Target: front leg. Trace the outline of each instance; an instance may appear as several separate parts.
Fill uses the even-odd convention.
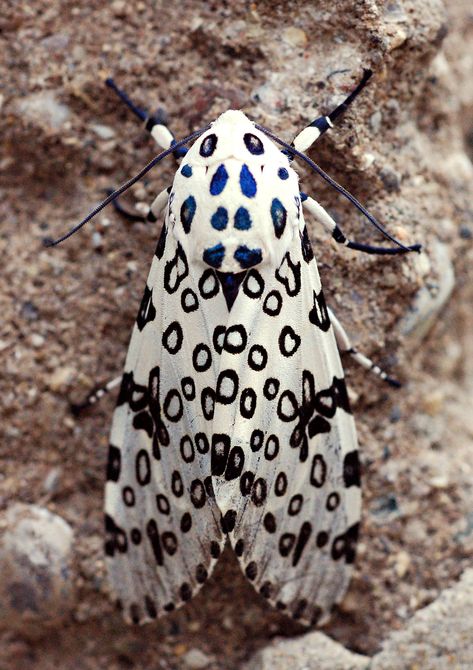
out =
[[[365,68],[363,77],[359,84],[349,96],[327,116],[320,116],[313,121],[296,136],[292,144],[298,151],[305,152],[313,144],[328,130],[333,127],[335,122],[345,111],[363,89],[372,75],[372,71]]]
[[[314,199],[308,196],[304,193],[300,193],[301,199],[304,209],[310,213],[330,234],[337,243],[342,244],[348,248],[370,254],[381,255],[392,255],[403,254],[412,251],[419,251],[421,247],[417,244],[405,248],[395,247],[378,247],[364,244],[352,241],[346,238],[343,232],[334,220],[322,206]]]

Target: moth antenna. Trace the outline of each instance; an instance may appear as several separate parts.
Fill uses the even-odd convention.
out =
[[[70,237],[95,216],[111,202],[127,190],[138,181],[158,163],[171,154],[177,149],[198,137],[211,127],[207,126],[192,133],[188,136],[181,140],[172,144],[172,146],[155,157],[136,175],[130,179],[113,192],[98,205],[79,223],[75,226],[67,233],[61,237],[55,240],[45,240],[43,243],[45,247],[51,247],[56,246]]]
[[[401,248],[406,252],[416,251],[418,252],[422,249],[420,244],[406,246],[389,233],[365,207],[350,193],[342,186],[326,173],[322,168],[306,155],[281,139],[270,131],[256,123],[255,127],[279,144],[285,148],[286,152],[301,159],[306,163],[328,183],[354,205],[370,222],[380,232],[388,239]]]

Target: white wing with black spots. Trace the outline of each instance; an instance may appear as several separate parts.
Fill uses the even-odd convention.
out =
[[[212,342],[229,315],[219,283],[212,269],[197,271],[188,261],[185,253],[173,234],[173,223],[168,214],[167,227],[163,232],[154,258],[132,337],[112,427],[107,472],[106,497],[106,557],[111,586],[122,605],[127,619],[136,622],[150,620],[181,605],[196,593],[212,571],[225,540],[220,527],[220,514],[214,500],[210,472],[210,441],[215,383],[219,363],[214,354]]]
[[[279,269],[263,267],[249,271],[230,314],[217,388],[212,451],[212,470],[217,503],[223,515],[232,545],[246,575],[256,589],[276,607],[307,624],[321,623],[328,618],[332,606],[341,600],[347,588],[354,559],[360,511],[360,492],[356,432],[348,401],[340,359],[325,303],[315,260],[301,218],[302,235],[295,226],[293,240]],[[244,341],[245,348],[237,351],[235,344]]]

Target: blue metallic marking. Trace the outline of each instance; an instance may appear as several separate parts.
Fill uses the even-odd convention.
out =
[[[271,206],[271,215],[276,236],[279,239],[282,235],[284,231],[286,224],[287,216],[287,212],[285,208],[278,198],[273,198]]]
[[[194,197],[191,195],[182,203],[180,211],[180,217],[185,233],[187,234],[190,232],[191,224],[195,214],[196,210],[196,202]]]
[[[239,207],[235,214],[234,219],[234,227],[239,230],[248,230],[252,225],[251,217],[247,209],[243,207]]]
[[[218,244],[203,251],[203,258],[204,262],[213,267],[217,269],[221,267],[225,254],[225,248],[222,243],[218,243]]]
[[[188,164],[187,164],[183,166],[181,170],[181,173],[183,176],[188,178],[192,176],[192,167]]]
[[[260,155],[264,153],[264,149],[262,141],[256,135],[247,132],[244,136],[244,142],[249,152],[254,155]]]
[[[255,197],[257,190],[257,185],[255,180],[247,165],[245,164],[241,167],[240,176],[240,186],[243,194],[249,198]]]
[[[219,207],[214,213],[211,218],[211,224],[213,228],[220,231],[226,229],[228,222],[228,214],[227,209],[223,207]]]
[[[228,179],[228,174],[224,164],[220,164],[212,177],[210,185],[210,191],[211,195],[219,195],[224,189]]]
[[[306,193],[302,192],[300,192],[301,202],[303,202],[308,199],[308,195]]]
[[[281,180],[287,180],[289,176],[288,170],[286,168],[282,167],[278,169],[278,175]]]
[[[262,252],[260,248],[252,249],[249,248],[245,245],[240,245],[236,250],[234,254],[234,259],[239,263],[242,268],[246,269],[258,264],[262,261]]]
[[[199,151],[200,155],[204,157],[208,157],[213,154],[217,145],[218,139],[215,134],[211,134],[205,137],[201,143]]]

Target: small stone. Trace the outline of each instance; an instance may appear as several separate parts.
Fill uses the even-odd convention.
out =
[[[426,412],[431,416],[437,416],[442,409],[445,397],[445,393],[442,389],[438,388],[429,393],[425,395],[422,401],[422,409]]]
[[[53,467],[48,473],[45,478],[43,482],[42,489],[46,494],[51,495],[55,493],[58,489],[59,484],[62,473],[62,468],[58,467]]]
[[[45,338],[41,335],[37,333],[33,333],[30,337],[30,341],[33,347],[37,348],[41,348],[44,344],[45,342]]]
[[[406,551],[402,550],[395,556],[395,562],[394,567],[397,575],[401,580],[405,575],[410,567],[411,561],[411,557]]]
[[[18,631],[22,634],[36,636],[46,625],[54,625],[66,618],[73,607],[74,586],[71,572],[73,537],[73,532],[70,526],[60,517],[37,505],[15,504],[2,515],[0,522],[3,531],[0,543],[0,627]]]
[[[38,319],[39,315],[39,311],[35,304],[30,301],[23,302],[20,312],[21,317],[29,321],[34,321]]]
[[[114,138],[116,134],[114,129],[104,124],[94,123],[89,126],[92,131],[101,139],[105,140],[109,140]]]
[[[307,37],[306,33],[302,29],[292,26],[290,26],[283,31],[282,36],[283,40],[295,47],[304,48],[307,43]]]
[[[50,376],[47,383],[49,387],[52,391],[57,392],[66,388],[70,384],[77,374],[75,369],[71,367],[65,366],[54,371]]]
[[[199,649],[193,648],[183,655],[182,659],[185,665],[193,670],[197,670],[202,669],[208,667],[212,660],[212,659]]]
[[[380,110],[376,110],[371,116],[369,121],[371,128],[375,134],[379,132],[381,126],[382,118],[382,113]]]
[[[103,247],[103,237],[100,232],[96,231],[92,234],[91,243],[92,241],[92,247],[95,249],[99,249]]]
[[[124,0],[114,0],[111,4],[111,8],[114,15],[121,18],[122,17],[126,16],[127,10],[127,2]]]
[[[25,97],[18,102],[17,106],[21,115],[31,123],[35,125],[50,128],[54,130],[59,130],[70,117],[70,109],[64,104],[59,102],[54,91],[49,91],[45,90]]]

